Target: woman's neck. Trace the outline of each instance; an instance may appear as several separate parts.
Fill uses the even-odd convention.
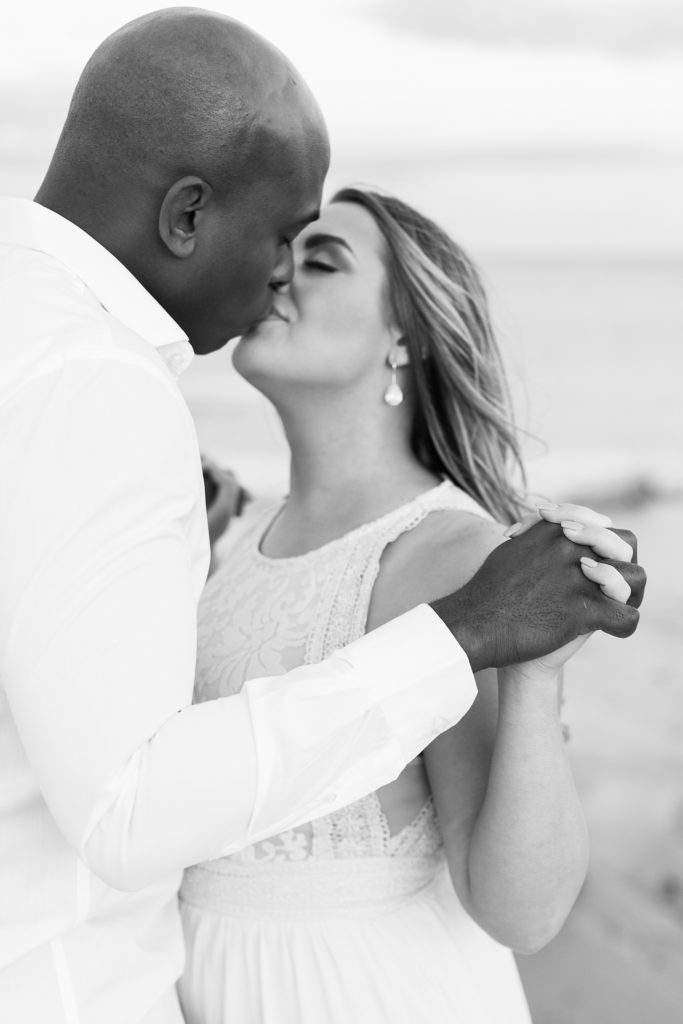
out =
[[[290,493],[284,509],[271,529],[263,546],[266,553],[282,557],[313,549],[405,503],[436,484],[438,479],[423,467],[411,450],[406,430],[396,429],[403,425],[388,418],[397,411],[383,408],[376,416],[322,414],[318,416],[296,414],[282,417],[291,452]]]

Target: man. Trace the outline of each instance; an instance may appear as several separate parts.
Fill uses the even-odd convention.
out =
[[[579,553],[556,526],[541,523],[495,552],[468,586],[433,609],[420,607],[321,665],[249,684],[239,696],[190,707],[195,653],[195,611],[209,559],[201,473],[193,426],[174,382],[192,354],[215,350],[270,310],[273,293],[292,278],[291,240],[317,213],[328,160],[328,141],[320,112],[298,73],[275,48],[232,20],[189,8],[147,15],[116,32],[94,53],[77,86],[52,162],[34,203],[6,199],[0,208],[2,502],[0,508],[0,779],[0,1017],[15,1024],[42,1021],[177,1024],[181,1015],[172,989],[184,956],[175,899],[181,867],[227,852],[344,805],[393,778],[407,761],[465,713],[475,694],[469,664],[476,669],[538,656],[594,628],[625,636],[635,628],[644,575],[631,564],[598,566],[594,577],[609,591],[610,579],[632,589],[631,607],[609,599],[577,569]],[[594,549],[611,553],[610,542],[597,520]]]

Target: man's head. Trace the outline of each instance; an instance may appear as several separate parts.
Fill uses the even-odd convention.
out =
[[[218,14],[193,8],[172,8],[149,14],[126,25],[103,42],[87,64],[78,83],[53,159],[37,200],[81,226],[120,259],[186,331],[197,353],[215,350],[269,311],[273,290],[291,277],[290,241],[306,223],[317,216],[330,150],[322,115],[301,76],[275,47],[240,23]]]

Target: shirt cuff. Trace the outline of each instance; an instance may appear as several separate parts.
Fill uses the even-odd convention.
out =
[[[386,719],[389,732],[400,744],[402,737],[409,737],[407,751],[417,747],[405,763],[422,750],[438,735],[458,722],[471,706],[477,695],[477,689],[472,670],[464,651],[438,615],[425,603],[371,632],[337,652],[337,657],[349,663],[361,677],[374,680],[375,695]]]

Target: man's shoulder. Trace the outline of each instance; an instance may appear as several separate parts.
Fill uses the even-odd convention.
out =
[[[27,247],[0,243],[0,289],[7,304],[3,306],[3,317],[18,310],[30,319],[44,306],[58,306],[63,312],[71,303],[77,308],[82,305],[87,306],[89,298],[88,289],[78,277],[67,265],[51,254]]]
[[[164,377],[159,359],[151,344],[108,313],[94,294],[69,267],[50,254],[21,247],[0,245],[0,358],[7,380],[18,386],[27,379],[72,362],[107,359],[135,363],[143,370]]]

